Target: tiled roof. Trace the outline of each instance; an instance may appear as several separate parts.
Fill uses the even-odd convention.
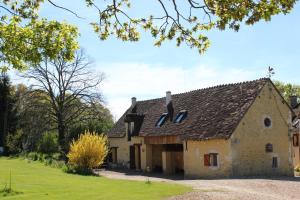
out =
[[[189,139],[198,140],[214,138],[229,138],[242,118],[245,114],[265,84],[271,80],[265,78],[257,80],[233,84],[222,85],[201,89],[179,94],[172,95],[172,102],[174,110],[174,119],[181,110],[187,110],[187,116],[181,123],[177,124],[169,119],[160,127],[154,127],[161,114],[167,112],[165,97],[161,98],[142,101],[137,101],[134,110],[139,116],[143,116],[143,120],[138,135],[143,136],[181,135],[179,136],[183,139]],[[126,130],[125,129],[124,121],[127,114],[131,113],[132,108],[129,108],[108,133],[108,137],[120,137],[124,136]]]

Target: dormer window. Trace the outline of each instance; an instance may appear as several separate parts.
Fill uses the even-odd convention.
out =
[[[183,110],[179,112],[176,117],[174,121],[174,123],[180,123],[185,119],[187,115],[187,111],[185,110]]]
[[[134,131],[134,122],[128,122],[127,129],[127,137],[128,141],[131,141],[131,137]]]
[[[161,127],[165,122],[167,118],[168,114],[167,113],[163,113],[160,117],[158,121],[156,123],[155,127]]]

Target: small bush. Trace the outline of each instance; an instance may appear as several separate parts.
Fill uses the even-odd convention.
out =
[[[296,171],[294,172],[300,172],[300,165],[299,165],[297,166],[296,166],[294,170]]]
[[[39,156],[37,152],[32,152],[28,153],[26,157],[31,160],[36,161],[39,159]]]
[[[85,173],[89,172],[94,168],[99,166],[103,163],[106,156],[108,152],[107,141],[108,143],[107,136],[103,135],[97,135],[95,132],[91,133],[87,130],[85,133],[81,135],[77,141],[73,141],[70,147],[70,151],[67,156],[69,159],[69,164],[74,166],[78,172],[82,172]]]
[[[52,132],[47,132],[45,133],[44,133],[38,145],[38,151],[45,154],[52,154],[58,152],[58,147],[59,149],[57,134]]]
[[[56,160],[52,160],[52,162],[50,166],[56,168],[62,168],[66,165],[64,161]]]
[[[78,169],[77,171],[76,168],[74,166],[70,165],[66,164],[68,165],[64,165],[62,168],[63,172],[67,173],[71,173],[72,174],[77,173]]]
[[[21,130],[17,130],[16,132],[12,134],[13,133],[8,134],[6,138],[6,144],[8,151],[9,154],[16,154],[21,153],[22,149],[22,143],[23,135],[23,131]]]
[[[151,184],[151,182],[149,178],[147,178],[145,182],[145,184]]]
[[[53,155],[52,153],[52,158],[55,160],[61,160],[61,156],[62,157],[60,153],[54,153]]]
[[[10,170],[9,177],[9,182],[8,184],[6,183],[3,188],[3,189],[0,190],[0,196],[6,197],[7,196],[11,196],[19,194],[21,194],[21,192],[18,192],[12,189],[12,174]]]
[[[50,166],[52,166],[53,160],[52,158],[47,158],[49,159],[44,160],[45,165]]]
[[[65,161],[61,160],[61,155],[59,153],[51,154],[44,154],[35,152],[31,152],[25,155],[25,157],[29,160],[35,161],[39,161],[43,163],[48,166],[50,166],[56,168],[61,168],[65,166]]]

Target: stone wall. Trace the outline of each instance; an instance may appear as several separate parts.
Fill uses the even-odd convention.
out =
[[[255,101],[239,124],[231,138],[232,159],[233,161],[232,165],[233,175],[238,176],[273,175],[285,175],[290,176],[292,173],[293,164],[292,159],[293,150],[290,130],[291,122],[291,113],[286,103],[277,92],[271,83],[267,83]],[[277,168],[272,167],[273,157],[277,157],[278,164]],[[271,123],[269,127],[265,125],[265,119],[267,118],[271,119]],[[272,148],[272,152],[266,152],[266,147],[267,143]]]

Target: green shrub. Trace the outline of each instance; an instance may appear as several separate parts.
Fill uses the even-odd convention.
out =
[[[22,146],[23,132],[22,130],[18,130],[14,133],[11,133],[7,135],[6,140],[6,145],[9,154],[17,154],[22,152]]]
[[[95,175],[92,169],[86,169],[76,166],[68,164],[65,164],[62,168],[63,172],[71,174],[87,175]]]
[[[62,157],[60,153],[55,153],[51,155],[54,160],[61,160]]]
[[[12,189],[12,175],[10,170],[9,178],[9,182],[8,184],[6,183],[3,188],[3,189],[0,190],[0,196],[6,197],[7,196],[11,196],[19,194],[21,194],[21,192],[18,192]]]
[[[62,168],[66,166],[64,165],[66,165],[64,161],[56,160],[52,160],[51,167],[58,168]]]
[[[31,152],[25,155],[25,157],[29,160],[35,161],[39,161],[43,163],[48,166],[50,166],[56,168],[61,168],[65,166],[65,161],[61,160],[61,155],[59,153],[51,154],[46,154],[34,152]]]
[[[39,156],[37,152],[32,152],[28,153],[26,157],[31,160],[36,161],[39,159]]]
[[[53,160],[52,158],[49,158],[44,161],[45,165],[50,166],[52,166]]]
[[[297,166],[296,166],[294,170],[296,171],[294,172],[300,172],[300,165],[299,165]]]
[[[75,174],[76,172],[76,170],[74,166],[67,164],[62,167],[63,172],[68,173]]]
[[[38,152],[40,152],[46,154],[50,154],[57,153],[59,148],[57,134],[52,132],[48,132],[44,133],[41,139],[38,144]]]
[[[151,182],[149,178],[147,178],[145,182],[145,184],[151,184]]]

